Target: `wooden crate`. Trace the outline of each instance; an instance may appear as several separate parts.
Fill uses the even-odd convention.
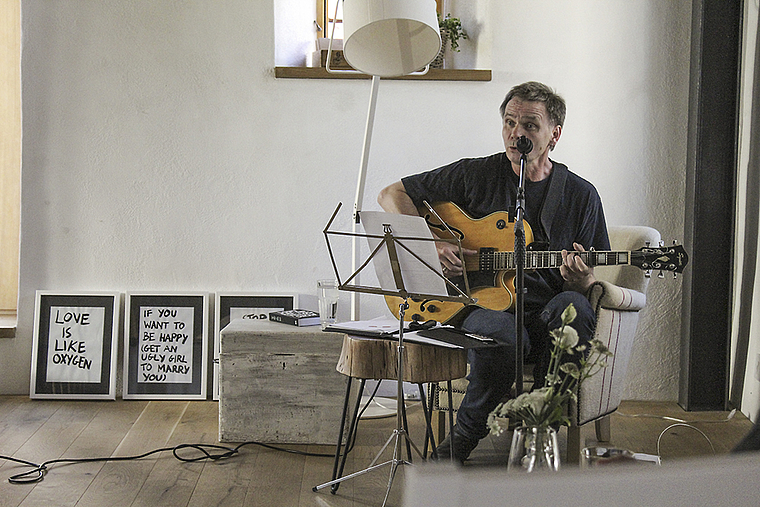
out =
[[[220,364],[219,437],[221,442],[242,442],[336,444],[345,393],[347,378],[335,371],[341,350],[343,334],[322,332],[320,326],[300,327],[277,323],[240,319],[232,322],[221,331]]]

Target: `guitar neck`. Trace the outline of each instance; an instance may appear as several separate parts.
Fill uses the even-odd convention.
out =
[[[589,267],[600,266],[631,265],[631,251],[588,251],[586,252],[574,252]],[[489,251],[489,249],[481,249],[479,256],[479,270],[485,271],[516,270],[516,254],[511,251]],[[525,257],[525,269],[559,268],[563,262],[561,251],[527,251]]]

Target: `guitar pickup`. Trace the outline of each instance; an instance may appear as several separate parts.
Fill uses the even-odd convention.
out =
[[[484,247],[479,249],[479,269],[481,272],[486,271],[494,271],[494,257],[493,253],[497,250],[492,247]]]

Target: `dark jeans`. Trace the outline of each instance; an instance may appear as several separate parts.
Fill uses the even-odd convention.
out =
[[[508,395],[515,380],[515,361],[516,325],[514,312],[508,311],[504,312],[479,308],[470,313],[461,326],[468,331],[491,337],[504,346],[480,349],[470,349],[467,354],[470,367],[467,391],[457,414],[457,429],[465,438],[480,439],[488,435],[487,419],[490,412]],[[561,314],[569,304],[573,303],[577,311],[577,317],[571,325],[578,333],[581,343],[587,343],[592,338],[595,322],[594,311],[586,297],[576,292],[562,292],[553,298],[545,307],[530,311],[526,309],[524,323],[524,354],[537,360],[534,372],[537,386],[541,386],[547,371],[551,348],[548,332],[561,326]]]

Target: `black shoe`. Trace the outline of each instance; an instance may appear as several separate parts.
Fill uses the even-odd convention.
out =
[[[438,460],[443,462],[451,460],[452,454],[452,447],[451,440],[453,434],[454,444],[453,457],[460,465],[466,460],[479,443],[479,439],[472,439],[460,433],[455,425],[452,432],[440,443],[436,449]]]

